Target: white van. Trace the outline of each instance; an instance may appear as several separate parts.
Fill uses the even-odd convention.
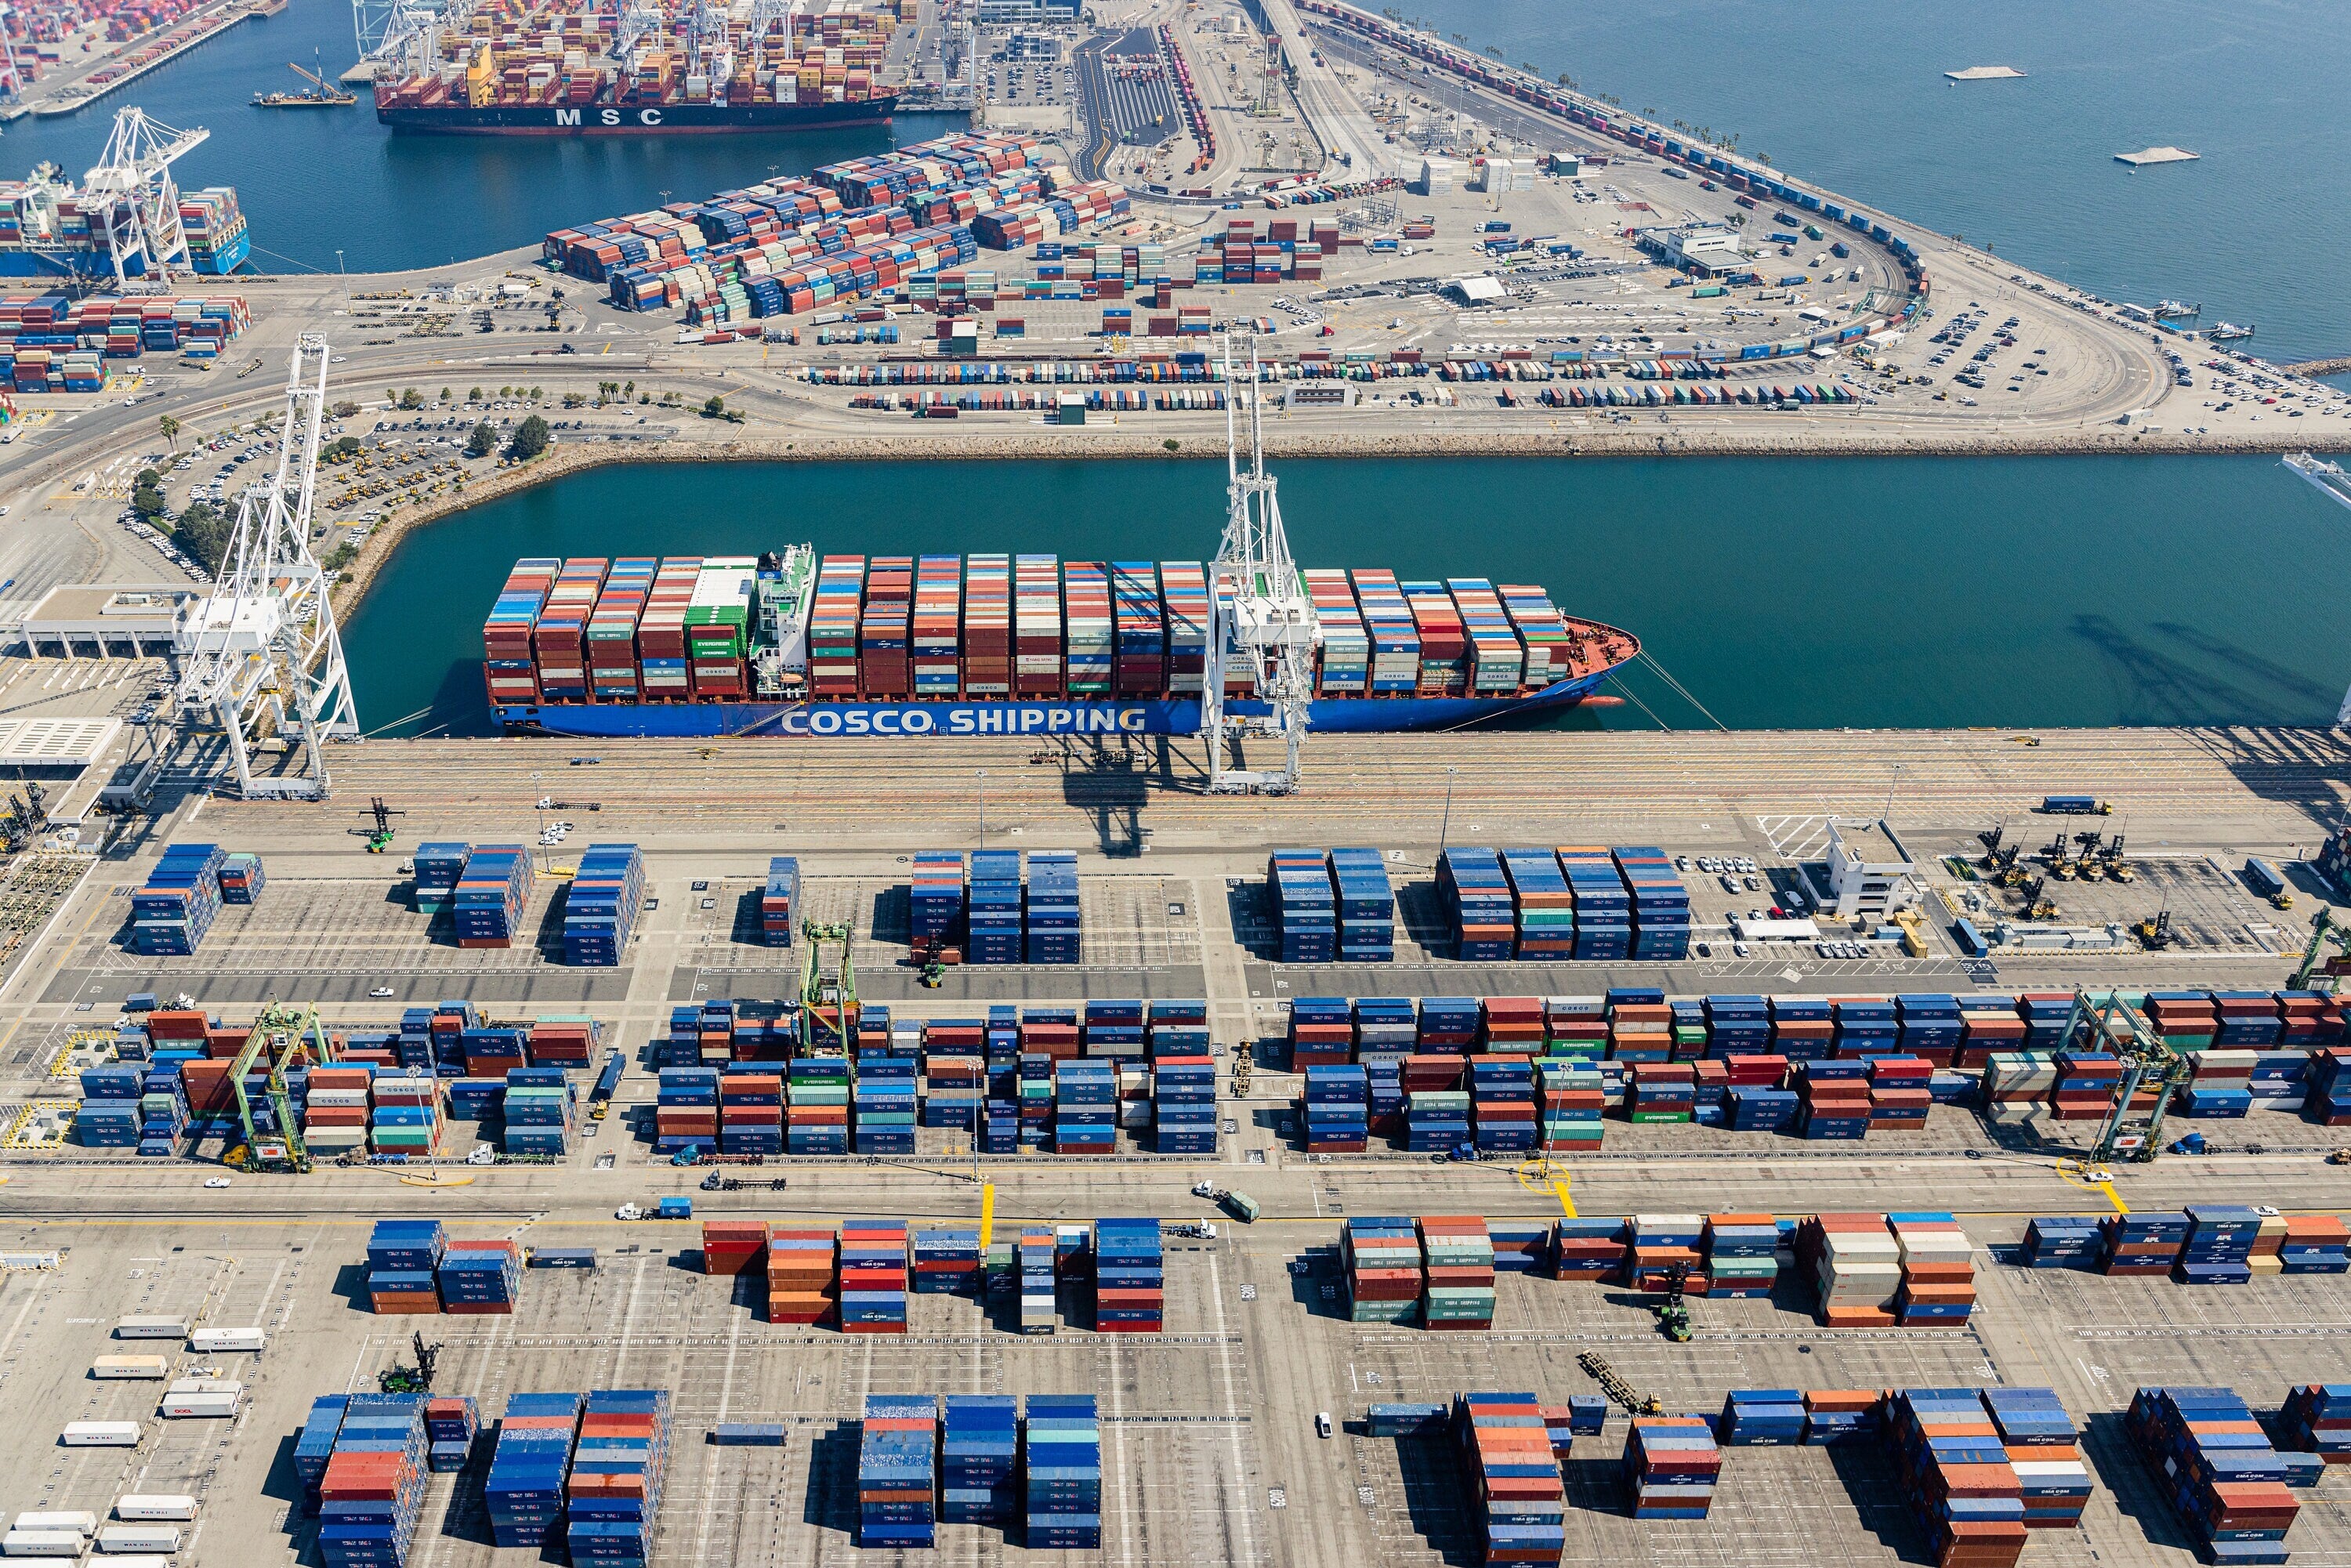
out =
[[[104,1421],[78,1421],[67,1424],[60,1437],[65,1446],[88,1447],[137,1447],[141,1437],[141,1428],[137,1422]]]
[[[113,1511],[117,1520],[128,1522],[192,1522],[196,1519],[199,1506],[195,1497],[183,1494],[126,1494],[118,1500]]]

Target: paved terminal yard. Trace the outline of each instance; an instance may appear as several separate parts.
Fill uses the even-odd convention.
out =
[[[1552,1165],[1435,1166],[1399,1152],[1316,1158],[1298,1152],[1293,1079],[1271,1049],[1243,1099],[1229,1079],[1238,1046],[1278,1035],[1294,994],[1544,992],[1659,982],[1674,992],[1957,990],[2104,983],[2275,987],[2290,960],[2223,931],[2268,909],[2219,871],[2193,878],[2212,943],[2183,953],[1963,958],[1938,918],[1928,956],[1830,961],[1796,947],[1669,966],[1458,965],[1421,908],[1440,831],[1454,843],[1656,841],[1673,853],[1750,856],[1774,888],[1813,862],[1809,817],[1880,811],[1900,760],[1894,819],[1924,860],[1968,852],[1975,831],[2057,791],[2111,790],[2140,853],[2216,869],[2309,849],[2351,773],[2339,739],[2299,731],[2037,735],[1531,736],[1315,742],[1305,793],[1289,800],[1204,799],[1183,748],[1127,759],[1031,743],[873,747],[383,742],[338,749],[336,799],[319,807],[242,805],[188,791],[177,772],[19,951],[0,1003],[0,1249],[58,1250],[58,1267],[0,1274],[0,1395],[13,1412],[0,1505],[103,1511],[122,1492],[191,1491],[205,1503],[185,1564],[308,1561],[291,1469],[292,1435],[317,1394],[367,1388],[421,1333],[442,1347],[436,1385],[498,1411],[511,1392],[643,1385],[674,1391],[681,1433],[653,1554],[660,1564],[847,1563],[853,1555],[855,1414],[865,1392],[1092,1392],[1102,1401],[1106,1562],[1471,1563],[1476,1526],[1444,1446],[1368,1437],[1366,1404],[1523,1388],[1552,1403],[1597,1389],[1575,1358],[1594,1350],[1670,1408],[1713,1410],[1729,1387],[2053,1386],[2078,1423],[2097,1490],[2079,1531],[2034,1532],[2027,1564],[2187,1563],[2189,1539],[2118,1430],[2132,1387],[2161,1381],[2229,1385],[2267,1409],[2296,1381],[2342,1379],[2351,1303],[2341,1277],[2276,1277],[2215,1290],[2013,1266],[2027,1217],[2224,1202],[2351,1211],[2351,1169],[2324,1163],[2333,1135],[2284,1113],[2211,1124],[2209,1153],[2117,1169],[2111,1197],[2063,1166],[2072,1145],[1938,1106],[1925,1127],[1834,1146],[1685,1125],[1612,1125],[1600,1152]],[[466,1186],[405,1186],[392,1167],[205,1181],[220,1143],[169,1163],[47,1141],[37,1130],[128,990],[184,991],[232,1020],[270,998],[317,1002],[338,1027],[390,1023],[402,1006],[467,995],[496,1018],[587,1010],[632,1058],[678,1001],[792,990],[791,958],[752,944],[742,902],[768,853],[802,856],[805,918],[855,920],[862,993],[912,1017],[1111,995],[1207,996],[1227,1129],[1217,1156],[968,1156],[959,1134],[931,1129],[906,1160],[782,1160],[783,1193],[705,1193],[638,1136],[652,1076],[632,1067],[612,1115],[559,1165],[465,1167]],[[1823,1329],[1792,1277],[1771,1301],[1698,1301],[1689,1345],[1661,1340],[1640,1298],[1612,1285],[1505,1274],[1493,1331],[1448,1334],[1347,1322],[1334,1249],[1344,1215],[1450,1213],[1529,1218],[1767,1208],[1778,1212],[1951,1208],[1976,1244],[1981,1302],[1964,1331]],[[864,1215],[970,1224],[982,1203],[976,1173],[993,1182],[996,1227],[1129,1214],[1211,1218],[1188,1187],[1204,1177],[1258,1197],[1265,1217],[1206,1242],[1170,1238],[1164,1335],[1096,1334],[1085,1289],[1064,1289],[1057,1334],[1023,1338],[998,1305],[918,1294],[905,1337],[856,1337],[763,1322],[759,1286],[700,1274],[692,1224],[616,1221],[619,1204],[685,1192],[698,1215],[825,1223]],[[1622,1412],[1567,1464],[1571,1563],[1873,1563],[1926,1560],[1883,1451],[1734,1448],[1709,1521],[1635,1524],[1616,1491]],[[556,861],[606,838],[644,844],[653,905],[618,970],[567,970],[545,948],[460,952],[403,904],[398,851],[427,838],[534,841],[539,790],[576,829]],[[1080,848],[1088,963],[1069,970],[956,971],[929,992],[904,967],[904,852],[978,842],[977,770],[987,768],[987,843]],[[1398,964],[1342,972],[1273,964],[1262,942],[1265,845],[1378,842],[1402,894]],[[437,1215],[455,1235],[599,1249],[595,1271],[528,1270],[515,1317],[375,1317],[364,1310],[362,1244],[374,1218]],[[169,841],[261,849],[270,883],[188,959],[137,960],[120,947],[125,889]],[[154,1421],[154,1385],[91,1379],[117,1317],[150,1312],[269,1332],[265,1354],[196,1357],[251,1391],[235,1422]],[[418,1568],[488,1565],[479,1465],[432,1481]],[[2290,1542],[2297,1563],[2351,1563],[2351,1486],[2335,1471],[2305,1501]],[[407,811],[392,857],[369,857],[347,831],[371,793]],[[66,1420],[141,1419],[136,1450],[59,1448]],[[939,1550],[965,1562],[1028,1555],[995,1528],[950,1526]],[[782,1449],[707,1445],[718,1421],[781,1422]],[[1747,901],[1690,873],[1700,926],[1711,929]],[[530,918],[559,905],[542,878]]]

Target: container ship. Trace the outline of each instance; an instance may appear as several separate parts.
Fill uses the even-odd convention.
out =
[[[1196,734],[1208,664],[1210,569],[1200,562],[1064,562],[1050,555],[821,556],[803,545],[755,557],[528,558],[517,561],[483,627],[487,703],[503,728],[575,737],[881,736]],[[1412,582],[1384,570],[1316,569],[1300,574],[1315,615],[1315,693],[1309,721],[1316,730],[1370,733],[1452,728],[1578,703],[1640,650],[1631,632],[1561,613],[1542,589],[1463,578]],[[1228,668],[1227,711],[1259,715],[1254,671]]]
[[[379,121],[398,132],[495,135],[646,135],[802,131],[881,123],[890,120],[896,96],[877,76],[899,16],[894,5],[835,4],[812,16],[755,7],[747,19],[683,3],[607,8],[590,0],[528,0],[498,8],[457,4],[381,47],[374,96]]]
[[[131,227],[128,212],[109,213],[109,204],[127,208],[126,198],[87,194],[63,177],[57,164],[37,164],[26,180],[0,182],[0,277],[111,277],[115,267],[107,238],[110,216],[118,229]],[[171,210],[188,246],[190,261],[198,274],[219,277],[232,272],[250,256],[250,234],[234,187],[219,186],[182,192]],[[125,267],[126,274],[144,275],[144,259],[132,258]]]

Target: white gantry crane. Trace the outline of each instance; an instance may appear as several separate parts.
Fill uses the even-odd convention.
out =
[[[1224,350],[1224,378],[1228,402],[1228,517],[1209,578],[1208,653],[1200,729],[1207,747],[1210,792],[1290,794],[1301,778],[1301,747],[1309,717],[1318,622],[1289,548],[1279,508],[1275,478],[1264,471],[1261,420],[1262,382],[1252,339],[1246,386],[1236,378],[1229,338]],[[1283,741],[1286,759],[1280,771],[1236,769],[1227,767],[1228,746],[1249,729]],[[1255,699],[1270,710],[1250,727],[1225,711],[1228,671],[1236,666],[1248,670]],[[1246,470],[1240,464],[1236,406],[1246,396],[1250,456]]]
[[[13,6],[0,2],[0,99],[22,98],[24,84],[16,59],[14,41],[6,33],[6,21],[16,14]]]
[[[308,548],[329,356],[324,336],[303,333],[292,356],[286,392],[286,415],[275,474],[268,483],[249,487],[239,499],[235,528],[213,593],[179,632],[182,705],[210,711],[226,737],[242,798],[324,800],[329,788],[324,741],[359,738],[355,705],[325,577]],[[281,769],[256,776],[251,761],[266,728],[289,750]]]
[[[152,119],[138,107],[119,110],[99,162],[85,176],[83,200],[91,220],[103,232],[119,288],[127,283],[131,260],[144,277],[168,284],[175,271],[193,277],[192,256],[178,214],[179,194],[170,172],[171,164],[209,138],[206,129],[176,130]]]

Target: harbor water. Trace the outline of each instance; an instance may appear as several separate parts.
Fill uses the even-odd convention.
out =
[[[1610,688],[1633,701],[1548,720],[1568,725],[1775,727],[2328,723],[2351,674],[2351,622],[2329,585],[2351,579],[2351,517],[2268,458],[1325,460],[1280,463],[1284,518],[1302,566],[1386,567],[1404,579],[1470,576],[1543,585],[1563,611],[1629,628],[1706,713],[1640,666]],[[485,505],[407,538],[344,628],[363,727],[394,733],[486,734],[479,623],[518,556],[749,553],[807,539],[822,553],[1042,551],[1096,560],[1213,554],[1225,507],[1221,463],[1126,462],[632,465],[594,470]]]

